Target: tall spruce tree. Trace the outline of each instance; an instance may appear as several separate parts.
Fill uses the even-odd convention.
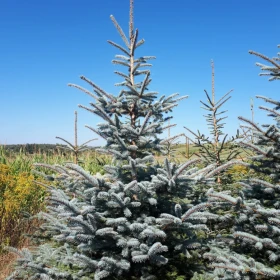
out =
[[[248,119],[241,117],[240,118],[252,132],[254,143],[245,142],[241,142],[242,145],[251,150],[257,155],[252,158],[253,163],[251,167],[262,174],[269,176],[269,180],[262,180],[255,177],[240,183],[244,188],[239,197],[236,198],[209,190],[208,195],[211,201],[216,201],[222,203],[223,207],[227,206],[231,210],[236,213],[236,217],[231,238],[229,237],[225,243],[214,243],[212,249],[209,253],[205,253],[204,256],[212,261],[212,266],[215,268],[214,273],[218,279],[246,279],[250,280],[261,279],[280,279],[280,179],[279,175],[280,169],[280,128],[279,124],[280,116],[280,102],[261,96],[256,96],[274,107],[270,107],[260,106],[260,109],[268,112],[268,116],[272,118],[271,123],[260,126]],[[263,71],[269,71],[260,75],[269,75],[271,80],[279,79],[280,66],[277,62],[279,58],[270,59],[267,57],[256,52],[250,51],[250,53],[262,58],[272,64],[272,66],[267,66],[257,63]]]
[[[191,160],[179,165],[172,163],[167,159],[161,164],[155,164],[153,153],[162,149],[160,135],[168,126],[164,126],[169,118],[165,113],[170,112],[184,98],[174,94],[168,97],[163,96],[157,99],[157,93],[149,90],[151,81],[148,61],[155,57],[150,56],[136,57],[135,52],[145,41],[138,39],[138,30],[134,29],[133,12],[133,0],[130,0],[129,36],[127,37],[113,16],[111,18],[125,45],[123,46],[111,41],[107,41],[122,53],[113,60],[115,64],[127,67],[128,73],[114,72],[125,80],[117,85],[124,87],[117,96],[108,93],[84,76],[80,78],[93,88],[93,92],[77,85],[70,85],[90,95],[94,100],[89,107],[78,105],[101,118],[103,122],[96,128],[88,127],[105,140],[107,145],[98,152],[112,155],[113,164],[105,167],[106,173],[102,178],[90,174],[77,165],[69,163],[63,166],[52,166],[37,163],[38,167],[47,167],[58,173],[49,179],[58,182],[60,187],[47,186],[50,192],[48,212],[39,214],[45,221],[41,227],[46,235],[52,238],[50,242],[42,245],[32,253],[25,249],[21,251],[14,250],[19,256],[17,268],[8,279],[83,279],[140,279],[144,280],[159,279],[189,279],[202,263],[201,254],[207,249],[204,245],[211,237],[211,230],[216,226],[222,228],[228,219],[228,215],[219,215],[208,212],[208,208],[212,207],[213,203],[200,200],[193,201],[192,196],[193,185],[203,182],[207,186],[213,183],[213,176],[232,164],[231,161],[217,168],[216,164],[212,164],[201,170],[194,166],[199,159]],[[137,83],[137,77],[145,76]]]

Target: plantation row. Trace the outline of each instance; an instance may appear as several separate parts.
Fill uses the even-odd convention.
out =
[[[6,153],[8,154],[13,153],[20,153],[23,151],[25,152],[23,153],[34,154],[40,154],[44,153],[55,154],[59,154],[61,151],[60,147],[65,147],[65,145],[57,144],[34,144],[36,143],[30,144],[28,143],[23,145],[19,144],[16,144],[6,145],[1,148],[4,148]]]
[[[280,102],[261,96],[257,97],[270,105],[259,107],[270,116],[271,123],[260,125],[240,116],[243,126],[231,138],[223,133],[225,114],[223,106],[230,98],[230,92],[217,99],[212,85],[212,95],[205,92],[205,101],[201,101],[206,114],[206,120],[211,136],[185,128],[191,135],[192,145],[188,146],[179,159],[177,140],[186,133],[161,139],[162,133],[172,127],[170,113],[186,96],[171,95],[158,97],[158,93],[150,90],[151,82],[149,66],[153,56],[136,56],[137,50],[145,41],[138,38],[138,30],[134,28],[133,13],[133,0],[130,0],[129,36],[126,36],[114,17],[110,16],[123,42],[124,46],[111,41],[107,41],[120,52],[112,63],[127,68],[128,72],[115,71],[123,80],[118,84],[122,89],[117,96],[108,93],[86,77],[80,76],[90,89],[73,84],[68,85],[91,96],[93,101],[87,106],[78,106],[102,119],[97,128],[87,127],[107,143],[91,152],[85,144],[78,146],[75,112],[75,144],[57,136],[66,144],[67,154],[53,155],[58,160],[53,162],[49,156],[20,154],[5,159],[5,152],[2,148],[2,175],[1,195],[2,226],[4,250],[16,254],[18,258],[14,268],[6,279],[83,280],[95,279],[142,280],[166,279],[171,280],[200,280],[239,279],[246,280],[269,279],[280,279],[280,159],[279,155],[280,141]],[[271,80],[278,80],[280,76],[279,56],[272,59],[250,50],[272,66],[258,65]],[[15,230],[17,226],[30,234],[29,248],[20,248],[21,235]],[[212,64],[212,84],[214,86],[214,64]],[[30,167],[36,158],[34,169],[30,174]],[[99,155],[105,156],[101,162]]]
[[[63,164],[66,162],[73,162],[73,155],[70,153],[51,154],[46,152],[40,153],[29,154],[30,151],[23,149],[21,145],[17,145],[21,148],[17,152],[9,147],[0,147],[1,152],[0,163],[0,225],[0,279],[4,279],[13,269],[15,259],[12,253],[8,253],[3,249],[7,246],[12,246],[18,248],[34,246],[28,237],[33,234],[40,223],[37,218],[31,218],[41,211],[46,209],[45,198],[47,193],[45,187],[34,182],[35,181],[47,184],[47,181],[32,172],[34,163],[39,162],[43,162],[51,165],[58,164]],[[80,165],[83,165],[85,169],[92,174],[104,174],[103,166],[111,162],[111,157],[102,156],[94,151],[88,151],[81,154],[81,160]],[[227,175],[233,182],[237,182],[242,178],[251,176],[249,169],[243,166],[235,165],[227,171]],[[180,144],[173,147],[173,161],[177,161],[178,158],[183,158],[185,150],[185,146]],[[193,147],[190,147],[192,154],[198,150]],[[55,149],[54,144],[51,148]],[[45,172],[49,171],[45,168]],[[163,159],[159,158],[160,162]]]

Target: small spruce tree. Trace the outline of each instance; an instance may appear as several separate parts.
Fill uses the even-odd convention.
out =
[[[60,148],[70,152],[73,153],[74,157],[74,163],[77,164],[78,164],[79,160],[79,156],[81,153],[90,149],[91,148],[86,145],[92,141],[97,140],[97,138],[91,139],[80,145],[78,145],[78,136],[77,117],[77,111],[75,111],[74,131],[74,144],[63,138],[58,136],[56,138],[61,140],[66,143],[66,146],[60,146]]]
[[[212,94],[211,98],[206,90],[204,90],[208,101],[199,101],[203,104],[203,109],[209,112],[207,115],[203,115],[205,116],[208,127],[209,127],[210,137],[207,136],[199,131],[195,132],[186,127],[184,128],[194,136],[194,140],[192,140],[194,147],[198,148],[198,152],[194,154],[203,160],[205,165],[214,164],[218,167],[225,163],[226,163],[237,158],[241,151],[236,142],[236,140],[241,138],[241,135],[239,135],[239,130],[237,130],[237,134],[228,139],[228,134],[225,134],[223,130],[225,125],[224,120],[228,117],[223,115],[228,111],[226,110],[221,110],[222,106],[231,98],[230,94],[232,90],[225,94],[217,101],[215,97],[215,86],[214,63],[212,60],[211,64],[212,72]],[[220,185],[222,180],[222,175],[220,172],[217,176],[217,181]],[[223,181],[227,181],[225,177]]]

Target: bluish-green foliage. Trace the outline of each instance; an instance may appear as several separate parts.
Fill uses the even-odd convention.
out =
[[[133,0],[131,0],[129,31],[128,38],[112,15],[111,18],[123,41],[124,46],[108,41],[123,54],[117,55],[113,63],[127,67],[127,73],[115,72],[125,80],[117,85],[124,87],[117,96],[108,93],[84,76],[80,77],[91,87],[91,91],[74,84],[70,85],[90,95],[94,101],[88,106],[78,105],[101,118],[102,122],[96,128],[88,127],[94,132],[106,140],[106,145],[97,151],[112,156],[113,163],[104,167],[106,173],[102,176],[92,175],[76,164],[68,163],[62,166],[56,165],[37,164],[37,167],[47,167],[55,174],[46,176],[53,185],[49,186],[48,211],[39,215],[43,220],[41,231],[50,240],[32,252],[25,249],[21,251],[12,249],[19,257],[16,270],[8,279],[80,280],[119,279],[143,280],[162,279],[172,280],[195,279],[280,279],[280,273],[277,268],[280,259],[279,240],[280,233],[279,186],[279,102],[265,99],[277,107],[273,109],[266,109],[276,121],[273,125],[267,125],[262,128],[247,120],[243,119],[253,131],[255,143],[240,143],[254,150],[258,155],[253,160],[252,168],[271,174],[272,183],[252,178],[241,183],[244,188],[237,197],[232,196],[229,190],[218,192],[213,188],[216,175],[238,162],[234,159],[221,164],[214,162],[202,169],[195,166],[199,159],[180,164],[173,163],[166,159],[163,164],[155,163],[153,153],[163,151],[166,140],[159,138],[166,127],[166,122],[170,119],[167,115],[184,97],[179,97],[175,94],[158,98],[157,93],[149,90],[151,81],[148,61],[155,57],[150,56],[136,57],[136,51],[145,41],[138,39],[138,31],[133,24]],[[271,70],[275,77],[276,70]]]
[[[170,118],[166,115],[184,98],[174,94],[170,96],[157,98],[157,92],[149,91],[151,81],[148,61],[155,57],[150,56],[136,57],[136,51],[145,41],[138,39],[138,30],[133,27],[133,0],[131,3],[129,37],[127,38],[113,16],[111,18],[124,43],[124,47],[116,43],[108,41],[123,54],[117,55],[113,63],[127,67],[127,73],[115,72],[125,80],[117,85],[124,87],[116,97],[108,93],[84,76],[80,77],[91,86],[94,93],[77,85],[70,85],[90,95],[94,100],[89,107],[78,105],[102,119],[97,128],[89,128],[107,141],[106,145],[97,152],[112,155],[113,164],[105,166],[106,174],[102,176],[93,176],[77,165],[69,163],[64,166],[48,166],[44,164],[36,165],[51,168],[57,175],[49,176],[50,180],[59,182],[60,188],[49,187],[50,192],[48,212],[40,215],[45,220],[42,226],[45,236],[51,237],[50,245],[44,245],[32,254],[26,251],[18,252],[21,256],[17,272],[29,279],[99,279],[155,279],[160,276],[165,279],[190,278],[193,273],[191,266],[194,262],[191,258],[199,260],[211,227],[216,222],[222,224],[225,218],[212,214],[208,210],[213,204],[204,201],[203,196],[193,200],[193,186],[198,183],[207,186],[213,184],[212,176],[217,172],[214,164],[202,169],[195,168],[196,160],[181,164],[171,163],[167,158],[162,166],[154,162],[154,153],[164,148],[160,134],[167,128],[165,124]],[[171,267],[175,267],[174,273],[170,273]],[[219,170],[226,168],[220,165]],[[201,259],[197,266],[201,265]]]
[[[204,254],[204,257],[210,260],[215,269],[214,274],[222,279],[280,279],[279,263],[280,259],[280,190],[279,177],[280,159],[279,155],[280,147],[280,137],[279,116],[280,102],[260,96],[256,96],[273,105],[273,108],[269,107],[260,106],[260,109],[266,111],[273,120],[270,124],[259,125],[247,119],[240,117],[239,119],[243,121],[250,130],[253,136],[254,143],[241,142],[241,144],[253,150],[256,155],[252,159],[252,168],[260,173],[263,173],[270,176],[270,182],[255,178],[251,178],[240,183],[244,188],[239,197],[233,197],[212,191],[208,191],[208,195],[211,199],[220,203],[222,208],[226,206],[230,208],[228,211],[235,214],[235,219],[232,230],[231,236],[223,242],[214,242],[210,252]],[[255,52],[251,52],[273,63],[274,67],[271,68],[258,64],[262,70],[269,70],[273,81],[278,77],[280,66],[275,62],[278,60],[271,60]]]
[[[205,166],[213,163],[217,166],[219,166],[237,158],[241,151],[240,147],[237,142],[238,139],[243,138],[243,136],[239,134],[239,130],[237,130],[236,136],[228,137],[228,134],[224,133],[224,128],[226,116],[224,114],[228,111],[223,109],[224,104],[231,98],[230,94],[232,90],[227,93],[217,100],[216,100],[214,84],[214,62],[212,61],[212,94],[211,98],[206,90],[205,91],[207,101],[200,101],[203,106],[201,107],[208,113],[203,117],[205,117],[210,136],[206,136],[203,132],[202,134],[199,129],[195,132],[186,127],[187,131],[191,133],[193,138],[192,143],[198,148],[198,152],[194,154],[202,159]],[[223,176],[224,174],[219,172],[217,178],[220,189],[223,182],[224,187],[229,187],[226,185],[232,183],[228,175]]]

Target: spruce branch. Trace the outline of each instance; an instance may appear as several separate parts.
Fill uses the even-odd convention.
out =
[[[75,149],[75,146],[73,145],[68,141],[61,137],[56,136],[56,138],[61,140],[66,143],[72,148]]]
[[[139,47],[145,43],[145,41],[146,40],[142,39],[138,41],[135,46],[135,49]]]
[[[114,64],[118,64],[123,66],[130,67],[130,64],[119,60],[114,60],[116,59],[112,60],[113,65]]]
[[[116,99],[111,95],[107,93],[94,83],[84,76],[81,76],[80,78],[85,81],[89,84],[96,90],[101,94],[103,95],[113,102],[116,102]]]
[[[106,140],[107,138],[105,134],[91,127],[91,126],[86,125],[84,126],[91,130],[95,133],[101,137]]]
[[[113,15],[110,15],[110,17],[112,21],[120,35],[123,41],[127,47],[129,49],[130,49],[130,45],[127,38],[122,29],[116,20]]]
[[[126,79],[127,80],[129,80],[129,76],[127,76],[127,75],[123,73],[118,71],[115,71],[113,72],[120,76]]]
[[[82,169],[82,168],[75,164],[67,163],[66,166],[68,168],[75,171],[82,176],[88,181],[95,187],[99,187],[99,184],[97,180],[91,175]]]
[[[129,56],[130,54],[126,49],[119,45],[113,42],[114,41],[107,40],[108,43],[117,48],[123,52],[127,55]]]
[[[280,102],[272,99],[270,98],[269,98],[262,96],[257,95],[256,98],[264,100],[266,102],[273,104],[277,106],[278,109],[280,105]]]
[[[195,206],[190,209],[184,214],[183,214],[181,218],[182,222],[183,222],[192,215],[192,214],[210,207],[213,205],[210,203],[202,203],[200,204],[199,204]]]
[[[110,124],[114,126],[115,125],[112,119],[108,116],[104,110],[97,105],[93,103],[90,103],[90,105],[94,107],[101,115],[104,119],[105,120],[107,120]],[[93,110],[83,105],[80,105],[79,103],[78,107],[81,108],[82,108],[94,114],[97,114],[96,111]]]
[[[139,92],[139,96],[142,96],[144,92],[144,91],[146,88],[148,84],[150,73],[149,71],[146,75],[146,76],[143,82],[142,83],[141,88]]]
[[[150,118],[152,114],[152,113],[153,112],[149,111],[146,116],[138,133],[138,135],[141,135],[147,124],[149,119],[150,119]]]
[[[250,120],[246,118],[239,116],[238,119],[247,123],[253,127],[258,131],[261,133],[264,133],[262,129],[256,124]]]
[[[76,88],[82,91],[90,96],[96,100],[98,100],[98,97],[94,95],[94,94],[82,87],[81,86],[69,83],[68,86]]]
[[[242,165],[248,167],[246,166],[250,166],[251,165],[247,163],[240,160],[233,160],[231,161],[230,161],[221,165],[213,170],[214,171],[209,172],[205,177],[206,178],[210,178],[216,174],[220,173],[222,171],[227,169],[233,165]]]
[[[276,63],[273,59],[271,59],[268,57],[264,55],[254,51],[250,50],[249,53],[257,56],[269,62],[274,65],[274,66],[280,70],[280,65]]]
[[[173,177],[171,178],[175,181],[186,168],[200,161],[199,157],[198,159],[195,159],[188,161],[180,166],[176,171]]]

